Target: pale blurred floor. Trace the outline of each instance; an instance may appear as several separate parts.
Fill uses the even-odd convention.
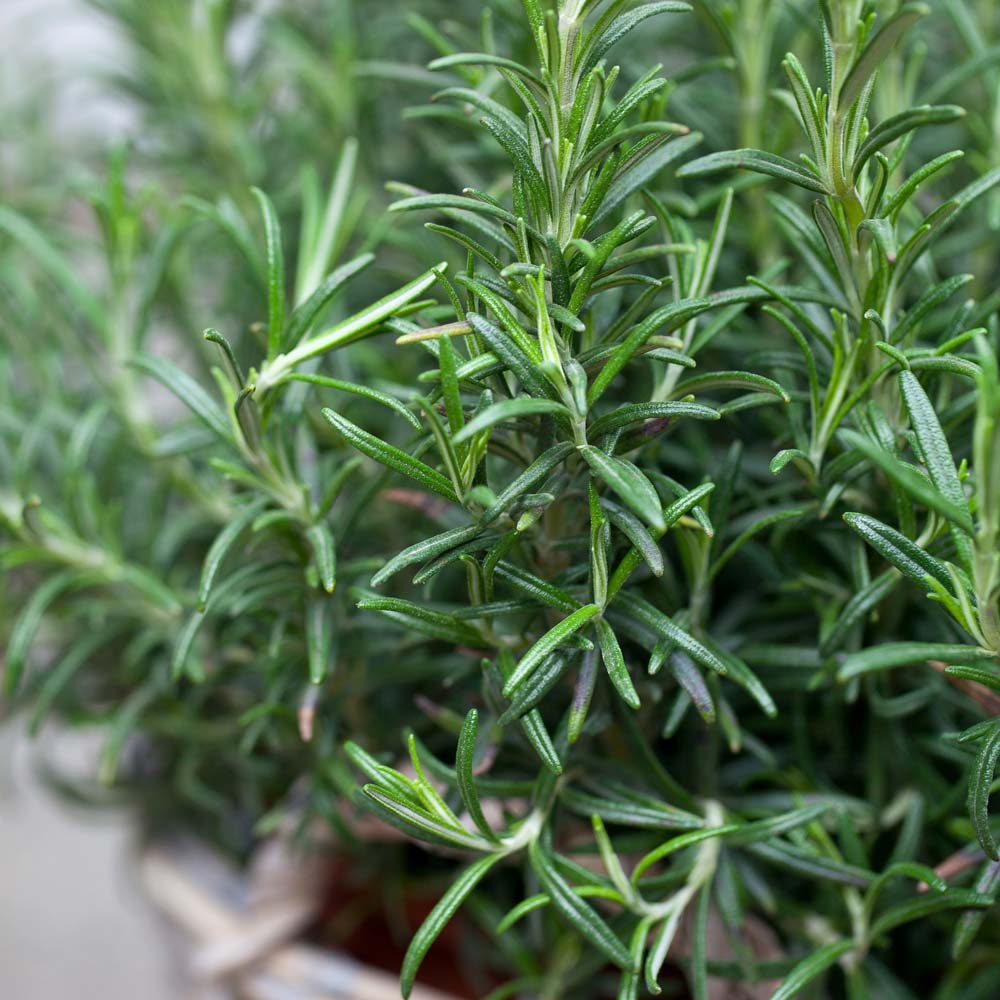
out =
[[[122,815],[84,812],[57,802],[50,791],[41,788],[30,767],[31,747],[18,726],[6,726],[0,736],[0,999],[16,1000],[177,1000],[179,990],[169,987],[168,952],[156,919],[140,896],[132,872],[132,845],[127,821]],[[89,755],[85,742],[69,742],[69,751]]]

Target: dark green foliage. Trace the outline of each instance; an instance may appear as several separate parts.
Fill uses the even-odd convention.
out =
[[[138,56],[120,81],[143,114],[137,149],[112,153],[105,182],[87,186],[96,226],[69,228],[69,192],[29,185],[24,162],[0,212],[0,393],[0,562],[4,569],[5,698],[33,714],[106,729],[99,779],[129,792],[151,828],[190,826],[241,857],[277,825],[324,823],[350,852],[363,810],[437,852],[438,904],[410,942],[401,974],[405,996],[446,923],[458,927],[476,995],[558,998],[654,996],[681,974],[694,998],[711,996],[713,978],[782,981],[774,996],[985,998],[998,995],[996,774],[1000,745],[1000,407],[995,246],[1000,223],[999,16],[987,2],[918,4],[583,0],[440,4],[340,3],[279,4],[254,27],[252,59],[239,65],[225,44],[248,14],[222,2],[199,34],[194,3],[103,2]],[[364,844],[370,876],[395,900],[425,871],[412,848]],[[780,943],[773,955],[754,952],[764,924]]]

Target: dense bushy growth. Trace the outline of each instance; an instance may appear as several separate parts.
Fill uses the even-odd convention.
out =
[[[458,913],[471,996],[627,998],[680,990],[707,999],[719,984],[779,981],[774,997],[987,999],[1000,993],[997,842],[988,804],[1000,747],[1000,422],[994,247],[1000,222],[997,12],[990,3],[746,0],[436,3],[285,3],[262,15],[232,2],[99,0],[135,56],[116,85],[138,111],[138,128],[85,190],[96,225],[81,223],[72,192],[32,180],[35,158],[59,149],[57,136],[25,142],[0,213],[3,420],[0,429],[0,554],[4,568],[5,696],[39,728],[49,716],[107,731],[99,781],[136,801],[151,830],[192,827],[240,857],[285,820],[331,831],[392,900],[431,875],[439,903],[412,938],[401,972],[404,996],[443,926]],[[366,810],[424,847],[358,843]]]

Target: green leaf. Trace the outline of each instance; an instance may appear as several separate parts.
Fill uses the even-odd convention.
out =
[[[907,410],[932,482],[947,500],[961,510],[967,513],[968,503],[955,466],[948,443],[932,405],[916,376],[910,371],[901,371],[898,377],[899,384]],[[955,543],[968,566],[971,561],[971,551],[968,540],[963,533],[954,532]]]
[[[647,939],[653,923],[653,918],[648,916],[640,920],[633,931],[629,949],[634,963],[637,967],[641,967]],[[638,1000],[641,975],[639,968],[624,970],[621,975],[616,1000]]]
[[[374,253],[364,253],[330,273],[307,299],[294,310],[289,320],[281,350],[288,351],[295,347],[309,331],[324,309],[353,277],[371,265],[375,259]]]
[[[692,9],[690,4],[676,0],[658,0],[658,2],[646,3],[623,13],[608,22],[603,20],[596,25],[578,55],[578,72],[582,76],[598,63],[609,49],[645,20],[666,13],[679,13],[688,12]]]
[[[463,872],[442,897],[428,916],[412,940],[405,956],[400,976],[402,996],[408,998],[412,990],[418,969],[428,951],[447,923],[476,886],[503,856],[498,854],[492,854],[479,859]]]
[[[528,712],[520,720],[520,724],[525,735],[542,762],[552,774],[558,777],[563,774],[563,766],[551,737],[545,725],[540,712],[536,709]]]
[[[520,120],[506,109],[485,97],[478,91],[461,88],[449,88],[434,96],[438,98],[449,97],[480,108],[485,111],[479,121],[491,133],[508,157],[520,179],[538,204],[549,206],[550,202],[548,189],[529,151],[527,137]]]
[[[879,645],[848,655],[844,660],[837,674],[838,680],[842,683],[860,675],[913,664],[924,663],[931,659],[949,662],[968,663],[995,658],[992,653],[974,646],[965,645],[918,642],[892,642]]]
[[[196,682],[203,679],[204,671],[200,664],[189,665],[189,655],[198,633],[206,620],[206,613],[198,611],[189,616],[178,634],[174,647],[171,659],[171,675],[174,680],[179,679],[186,671],[189,677]]]
[[[574,687],[573,695],[568,714],[567,737],[570,744],[576,743],[581,735],[589,710],[596,684],[598,670],[597,661],[598,655],[596,649],[585,653]]]
[[[211,430],[223,440],[230,444],[234,443],[231,423],[222,410],[201,386],[185,372],[166,359],[140,354],[130,359],[129,364],[152,377],[170,391],[182,402]]]
[[[457,744],[455,768],[458,788],[464,806],[474,823],[485,836],[492,840],[497,839],[483,813],[474,776],[474,760],[476,741],[478,730],[478,714],[476,709],[470,709],[464,720]]]
[[[693,392],[700,392],[717,388],[740,388],[776,396],[786,403],[790,401],[789,395],[776,381],[754,373],[739,371],[714,371],[691,377],[678,384],[673,394],[680,396]]]
[[[864,165],[876,151],[915,129],[928,125],[949,123],[965,115],[964,109],[953,105],[936,106],[922,105],[908,109],[885,120],[872,129],[855,156],[853,166],[853,178],[857,180]]]
[[[892,196],[888,198],[882,210],[882,215],[887,218],[894,219],[920,186],[933,175],[939,172],[954,162],[964,157],[964,152],[956,150],[944,154],[932,160],[918,169],[906,179]]]
[[[660,637],[682,649],[697,662],[721,675],[729,673],[726,664],[714,653],[651,604],[638,596],[627,592],[619,592],[614,605],[638,621]]]
[[[814,193],[824,195],[829,193],[824,185],[815,175],[787,159],[762,150],[752,149],[740,149],[709,154],[684,165],[677,171],[677,177],[698,177],[730,170],[747,170],[788,181]]]
[[[578,449],[595,475],[599,478],[634,512],[653,527],[661,531],[666,527],[658,494],[653,486],[637,467],[627,461],[611,456],[591,445],[583,445]]]
[[[559,874],[552,860],[542,849],[536,840],[529,846],[529,856],[532,866],[543,888],[562,917],[588,942],[607,958],[622,969],[634,968],[633,959],[628,950],[621,941],[591,907],[587,906]]]
[[[708,925],[712,896],[712,885],[710,881],[701,889],[696,902],[692,931],[691,958],[689,981],[693,1000],[709,1000],[709,991],[707,965],[708,954]]]
[[[640,700],[632,681],[619,644],[612,628],[605,620],[599,619],[597,623],[597,631],[602,658],[606,670],[619,695],[633,709],[639,709]]]
[[[258,377],[256,384],[258,391],[263,392],[271,388],[302,362],[353,342],[370,334],[391,317],[403,310],[439,280],[439,274],[448,267],[445,263],[441,263],[375,303],[314,336],[304,340],[287,353],[278,356],[264,366]]]
[[[772,718],[777,715],[777,708],[767,689],[753,672],[739,657],[715,643],[706,637],[705,645],[725,664],[728,676],[736,683],[745,688],[767,715]]]
[[[612,884],[623,898],[628,898],[632,894],[630,885],[626,877],[620,860],[607,833],[604,823],[599,816],[595,814],[591,818],[591,822],[600,855],[606,871]]]
[[[216,330],[210,328],[206,330],[203,335],[206,341],[216,344],[223,356],[225,369],[228,373],[233,387],[238,391],[244,388],[246,379],[229,342],[223,335]]]
[[[1000,692],[1000,673],[970,666],[952,665],[946,668],[945,673],[949,676],[954,676],[986,686],[993,690]]]
[[[562,792],[561,801],[575,812],[586,817],[597,815],[604,820],[639,829],[695,829],[704,826],[704,822],[699,816],[678,808],[652,796],[636,792],[626,786],[615,787],[617,797],[590,794],[569,786]]]
[[[731,836],[727,836],[727,843],[737,845],[753,843],[774,838],[792,830],[812,823],[832,808],[832,803],[821,802],[753,822],[742,824]]]
[[[642,875],[654,864],[681,850],[704,841],[738,831],[741,827],[737,822],[691,831],[671,838],[642,857],[636,865],[631,876],[632,883],[637,885]]]
[[[596,604],[588,604],[576,610],[560,622],[533,644],[520,660],[515,668],[504,684],[503,693],[505,697],[510,697],[517,688],[548,655],[583,627],[601,611]]]
[[[536,459],[498,495],[495,502],[481,517],[480,524],[487,525],[499,518],[509,505],[544,479],[575,450],[572,444],[562,443],[549,448]]]
[[[842,84],[839,92],[838,101],[839,106],[845,109],[850,108],[862,93],[872,76],[876,73],[900,38],[918,20],[930,12],[930,8],[921,3],[906,3],[890,16],[883,26],[870,40]]]
[[[311,594],[307,598],[305,630],[306,634],[307,655],[310,684],[320,685],[325,678],[331,661],[332,626],[329,602],[321,597]]]
[[[916,501],[935,511],[970,536],[974,530],[967,503],[958,506],[950,500],[916,470],[855,431],[845,429],[839,433],[849,445],[859,451],[878,467]]]
[[[665,508],[663,514],[665,523],[668,528],[672,527],[682,517],[693,510],[710,494],[715,490],[715,483],[705,483],[679,497]],[[706,534],[712,535],[710,529]]]
[[[49,577],[35,589],[14,621],[4,659],[4,693],[9,699],[16,690],[27,659],[27,655],[43,617],[51,604],[66,592],[87,583],[87,576],[76,570],[65,570]]]
[[[479,835],[471,833],[444,821],[439,816],[429,814],[422,802],[415,805],[410,792],[410,799],[402,800],[378,786],[369,783],[360,790],[368,801],[367,806],[393,826],[414,839],[432,844],[480,851],[490,848],[491,844]]]
[[[656,538],[652,537],[648,529],[633,514],[604,498],[600,503],[612,524],[621,531],[646,563],[653,574],[658,577],[663,575],[665,567],[662,551]]]
[[[957,922],[952,945],[952,956],[956,961],[961,958],[973,941],[987,915],[987,906],[980,909],[967,911]],[[975,892],[995,902],[1000,891],[1000,861],[989,861],[982,869],[975,887]]]
[[[203,612],[207,606],[215,579],[223,562],[235,543],[249,528],[258,515],[267,504],[266,499],[259,499],[246,506],[234,516],[215,538],[204,560],[198,591],[198,609]]]
[[[460,380],[458,376],[456,353],[450,337],[442,337],[439,341],[439,363],[441,392],[443,397],[449,430],[452,435],[458,434],[464,426],[465,418],[461,397]],[[458,445],[458,441],[453,439],[453,444]]]
[[[533,598],[543,606],[549,606],[568,613],[576,611],[582,605],[566,591],[552,583],[544,580],[510,562],[500,561],[495,568],[496,576]]]
[[[845,522],[905,576],[924,586],[927,576],[950,588],[950,578],[945,565],[933,557],[896,530],[867,515],[851,512],[843,514]]]
[[[352,216],[352,201],[357,189],[355,181],[359,144],[353,137],[342,141],[340,154],[325,201],[321,205],[318,180],[312,167],[307,167],[303,174],[304,195],[315,190],[314,197],[303,197],[303,214],[296,265],[295,302],[300,303],[312,297],[315,291],[324,284],[323,277],[349,237],[354,220]]]
[[[612,433],[621,428],[652,421],[664,421],[683,417],[704,420],[719,420],[719,413],[714,408],[700,404],[684,402],[650,402],[620,406],[594,421],[588,428],[588,436],[598,437]]]
[[[616,347],[588,389],[587,404],[592,407],[624,368],[658,330],[665,328],[668,333],[679,328],[699,314],[713,307],[713,303],[709,298],[681,299],[656,310],[635,326]]]
[[[665,660],[669,670],[705,722],[711,724],[717,720],[717,713],[714,701],[702,674],[692,659],[685,653],[672,647],[670,643],[660,639],[650,658],[648,670],[651,675],[659,671],[661,663]]]
[[[610,542],[610,531],[607,517],[601,503],[595,482],[592,478],[587,485],[588,504],[590,515],[590,547],[589,551],[590,573],[590,590],[593,601],[602,607],[606,606],[608,591],[608,550]]]
[[[368,386],[314,374],[293,373],[287,377],[291,381],[299,381],[345,392],[375,401],[391,409],[402,417],[416,430],[421,430],[421,425],[418,419],[407,407],[394,397]]]
[[[865,896],[864,905],[864,912],[866,916],[866,922],[870,922],[870,916],[882,891],[891,880],[901,877],[909,878],[924,883],[939,893],[948,890],[948,884],[939,876],[935,870],[925,865],[914,862],[895,862],[881,873],[877,879],[870,886]]]
[[[770,1000],[792,1000],[810,983],[851,951],[855,946],[853,939],[843,939],[831,943],[822,947],[797,964],[772,995]]]
[[[799,449],[793,448],[781,450],[774,456],[769,464],[769,470],[772,475],[779,475],[790,462],[797,459],[812,465],[808,455]]]
[[[321,584],[327,593],[332,593],[336,585],[336,554],[333,536],[326,522],[318,522],[307,529],[306,536],[313,550],[314,560]]]
[[[565,673],[572,655],[557,651],[546,658],[528,680],[521,684],[513,696],[509,705],[499,717],[497,721],[500,726],[505,726],[519,719],[537,705]]]
[[[992,899],[972,891],[951,889],[946,892],[933,895],[926,894],[900,903],[885,911],[873,924],[869,933],[870,938],[876,939],[901,925],[925,918],[933,914],[954,909],[968,909],[989,907],[992,903]]]
[[[475,435],[500,423],[532,416],[554,414],[569,418],[570,412],[565,405],[554,400],[521,397],[497,403],[483,410],[470,420],[460,432],[454,435],[453,441],[456,445],[466,442]]]
[[[391,619],[398,621],[407,629],[414,630],[435,638],[458,645],[470,645],[474,647],[482,643],[482,637],[476,628],[449,613],[399,598],[372,596],[362,597],[356,605],[361,610],[372,610],[381,612]]]
[[[397,771],[381,763],[352,740],[344,743],[344,751],[355,766],[374,782],[383,786],[383,790],[389,792],[397,799],[415,804],[419,802],[413,789],[413,783]]]
[[[458,497],[448,479],[435,470],[404,452],[358,427],[329,408],[324,408],[321,415],[356,448],[368,457],[414,480],[423,486],[451,501],[457,503]]]
[[[547,893],[540,893],[529,897],[516,905],[497,923],[496,934],[503,934],[526,915],[552,903],[551,898]],[[623,900],[618,892],[601,885],[582,885],[571,887],[573,892],[582,898],[597,898],[609,900],[621,904]]]
[[[423,417],[429,427],[443,465],[447,472],[456,494],[462,503],[467,489],[463,476],[462,466],[455,446],[447,428],[437,412],[433,403],[421,397],[420,402]]]
[[[986,855],[993,860],[998,860],[997,845],[989,825],[988,804],[992,782],[1000,752],[1000,722],[982,742],[971,773],[968,794],[968,806],[977,837]]]
[[[25,217],[5,206],[0,205],[0,230],[5,231],[42,265],[58,288],[70,299],[74,308],[84,315],[94,330],[101,330],[105,322],[104,308],[101,302],[90,290],[87,284],[80,280],[78,269],[55,247],[41,230]]]
[[[522,64],[510,59],[493,54],[473,52],[460,52],[437,58],[428,64],[428,69],[435,71],[446,69],[458,66],[480,66],[503,67],[511,70],[539,85],[543,83],[536,74]]]
[[[784,839],[772,839],[751,843],[747,847],[748,852],[778,867],[810,878],[863,888],[870,884],[876,877],[872,872],[854,865],[848,864],[792,844]]]
[[[496,271],[501,271],[504,265],[496,255],[466,234],[450,227],[434,223],[425,223],[424,228],[444,236],[458,243],[473,254],[480,258]]]
[[[681,157],[701,142],[703,137],[700,133],[695,132],[676,138],[666,135],[657,136],[652,142],[660,143],[639,160],[634,154],[634,146],[626,163],[633,163],[616,175],[599,206],[593,213],[592,223],[596,225],[606,218],[631,195],[650,184],[661,170]]]
[[[820,653],[824,656],[829,656],[840,648],[853,630],[880,605],[896,587],[900,578],[896,569],[890,569],[874,579],[852,596],[844,606],[840,614],[822,640],[820,646]]]
[[[268,196],[259,188],[253,186],[251,190],[260,208],[265,228],[268,281],[268,360],[274,359],[281,347],[284,332],[285,288],[284,262],[280,224],[272,202]]]
[[[372,577],[371,586],[379,586],[388,580],[402,569],[413,564],[433,559],[456,548],[480,535],[482,530],[478,524],[474,524],[450,530],[420,541],[404,549],[392,558]]]
[[[466,318],[475,333],[483,339],[502,362],[517,378],[526,391],[535,397],[542,398],[551,397],[551,391],[544,377],[538,373],[538,365],[527,356],[508,333],[471,311]]]

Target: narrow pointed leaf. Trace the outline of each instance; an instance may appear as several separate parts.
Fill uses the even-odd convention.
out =
[[[628,706],[637,710],[640,706],[640,699],[633,684],[618,641],[611,626],[602,619],[597,622],[597,630],[602,659],[607,673],[618,693]]]
[[[425,487],[453,502],[458,502],[458,498],[451,483],[448,479],[430,467],[397,448],[367,432],[330,409],[324,408],[322,412],[323,417],[356,448],[370,458],[416,481]]]
[[[230,521],[217,536],[209,549],[204,562],[198,592],[199,609],[204,611],[209,599],[214,581],[223,562],[231,549],[243,533],[248,530],[253,522],[266,505],[266,500],[260,499],[249,504]]]
[[[626,947],[595,911],[580,899],[561,876],[550,858],[537,843],[533,842],[528,851],[532,867],[538,877],[539,881],[563,919],[602,954],[622,969],[633,968],[633,959]]]
[[[306,533],[307,538],[313,551],[315,565],[323,588],[330,594],[334,591],[336,584],[336,555],[334,541],[331,531],[325,522],[318,522],[310,527]]]
[[[855,947],[855,942],[850,939],[842,939],[823,946],[796,965],[772,995],[770,1000],[793,1000],[807,985],[825,972]]]
[[[914,642],[896,642],[881,644],[849,655],[845,658],[838,672],[838,680],[844,682],[863,674],[891,669],[902,666],[925,663],[929,660],[943,660],[950,663],[970,663],[995,658],[991,652],[968,645]]]
[[[154,378],[172,393],[183,403],[211,430],[226,442],[233,443],[232,427],[224,412],[200,385],[185,372],[166,359],[140,354],[130,359],[130,364]]]
[[[982,742],[973,767],[969,782],[968,807],[979,842],[987,856],[994,861],[998,859],[997,845],[990,827],[988,809],[989,796],[998,759],[1000,755],[1000,723]]]
[[[255,187],[251,189],[259,205],[265,226],[268,285],[268,360],[273,359],[280,350],[284,332],[285,292],[284,283],[284,262],[280,224],[271,199],[260,189]]]
[[[569,410],[565,405],[554,400],[521,397],[516,399],[502,401],[482,411],[469,421],[461,431],[454,436],[453,440],[456,445],[466,442],[475,435],[500,423],[540,415],[557,415],[569,418]]]
[[[802,167],[782,157],[757,149],[740,149],[709,154],[686,164],[677,171],[678,177],[697,177],[732,170],[746,170],[785,180],[816,194],[828,194],[827,190],[819,178]]]
[[[587,624],[600,610],[597,605],[590,604],[579,608],[560,622],[534,643],[521,659],[510,676],[506,679],[503,689],[504,696],[509,697],[526,677],[540,664],[543,659]]]
[[[626,461],[609,455],[594,446],[586,445],[578,448],[595,475],[599,478],[621,499],[623,503],[653,527],[662,531],[665,527],[661,503],[654,487],[638,468]]]
[[[442,897],[428,916],[412,940],[405,955],[401,972],[401,990],[404,998],[408,998],[412,990],[417,973],[426,954],[447,923],[478,884],[500,859],[500,855],[493,854],[479,859],[463,872]]]
[[[474,776],[474,760],[476,740],[478,729],[478,712],[474,709],[470,709],[463,723],[457,746],[455,768],[459,791],[464,806],[475,824],[486,837],[495,840],[495,834],[484,816]]]

